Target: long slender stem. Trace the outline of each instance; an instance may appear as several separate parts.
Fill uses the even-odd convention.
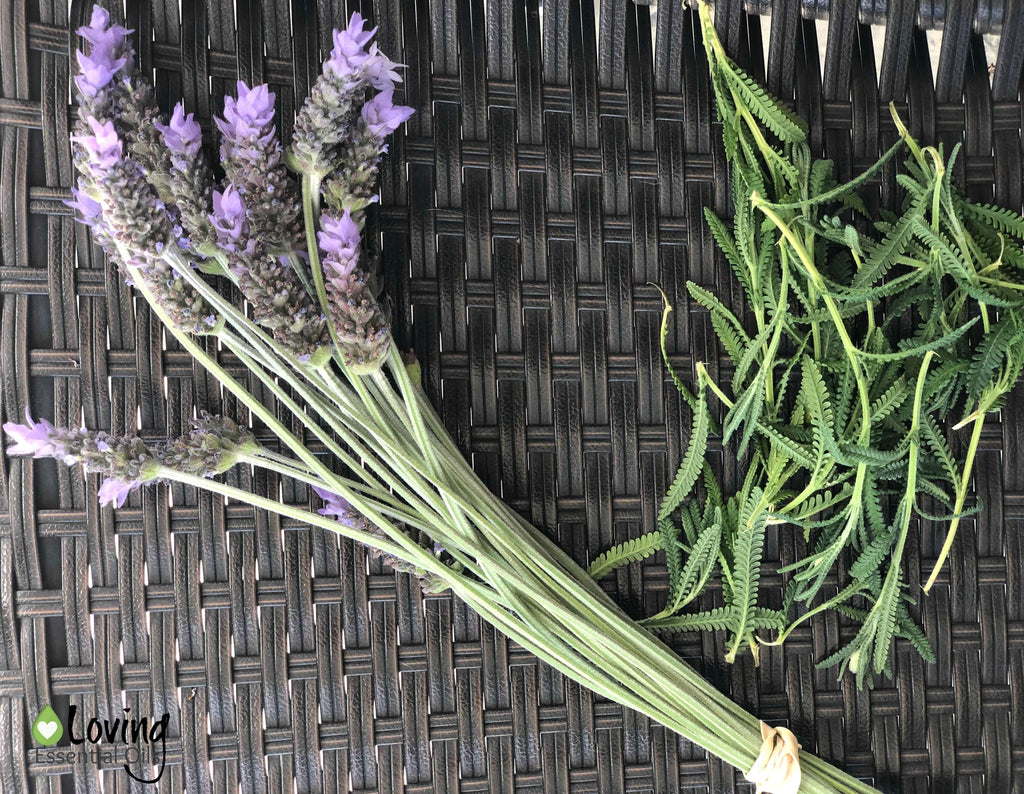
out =
[[[986,415],[984,411],[979,411],[973,422],[973,428],[967,452],[962,471],[961,479],[957,489],[952,519],[943,544],[935,564],[923,589],[926,594],[931,590],[952,548],[960,522],[963,509],[969,489],[974,466],[974,462],[978,449]]]

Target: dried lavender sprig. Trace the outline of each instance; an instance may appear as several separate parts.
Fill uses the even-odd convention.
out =
[[[113,435],[104,431],[90,431],[83,428],[57,428],[46,420],[34,421],[26,408],[26,424],[4,423],[3,430],[15,442],[6,450],[9,455],[30,455],[36,458],[54,458],[68,465],[81,464],[85,472],[105,476],[98,493],[101,504],[122,507],[130,493],[147,483],[161,482],[161,470],[168,469],[194,476],[210,477],[226,471],[260,448],[252,433],[228,418],[204,413],[190,421],[190,432],[151,447],[135,435]]]
[[[223,117],[214,119],[222,134],[221,157],[227,178],[244,197],[247,215],[253,236],[263,241],[276,252],[289,252],[302,247],[298,244],[299,226],[298,222],[299,210],[297,188],[283,161],[283,151],[274,126],[274,95],[265,84],[250,88],[242,81],[237,81],[237,98],[226,97]]]
[[[99,490],[100,503],[121,507],[130,493],[145,483],[156,479],[159,462],[153,451],[140,438],[133,436],[117,436],[101,431],[89,431],[83,428],[57,428],[46,420],[34,421],[26,408],[26,424],[4,423],[3,430],[16,442],[6,451],[10,455],[30,455],[37,458],[54,458],[68,465],[81,464],[86,472],[102,474],[105,478]]]
[[[368,284],[367,274],[359,267],[360,249],[360,230],[347,209],[339,219],[325,214],[321,216],[321,230],[318,235],[320,257],[330,323],[333,327],[335,344],[347,367],[356,374],[377,370],[386,358],[390,349],[391,339],[383,312]]]
[[[331,171],[342,152],[339,146],[348,136],[357,117],[356,110],[362,103],[368,88],[383,90],[393,89],[395,82],[402,82],[397,70],[401,65],[390,60],[374,45],[366,49],[377,29],[365,30],[366,22],[359,13],[354,12],[346,29],[333,31],[334,46],[330,57],[324,64],[322,74],[314,84],[297,117],[289,154],[289,164],[296,170],[321,179]]]

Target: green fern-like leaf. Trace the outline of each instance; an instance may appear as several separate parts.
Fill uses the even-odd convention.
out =
[[[590,565],[588,572],[592,578],[597,579],[616,569],[632,563],[640,561],[653,554],[662,547],[662,534],[658,532],[651,532],[636,538],[632,539],[616,546],[598,556]]]
[[[747,109],[782,141],[790,143],[800,143],[806,139],[806,126],[803,120],[771,96],[747,74],[731,64],[724,65],[724,73],[731,87],[735,90]]]
[[[659,532],[661,536],[661,542],[666,558],[666,564],[668,571],[670,592],[674,592],[678,587],[683,568],[682,553],[679,541],[679,528],[668,518],[658,520]]]
[[[967,383],[968,393],[974,397],[979,396],[989,384],[1012,346],[1018,343],[1021,331],[1016,315],[1008,312],[983,337],[975,352],[967,373]]]
[[[1024,218],[1018,213],[1008,209],[998,207],[988,204],[977,204],[963,199],[959,205],[966,214],[1017,238],[1024,239]]]
[[[652,630],[668,632],[703,631],[716,631],[730,628],[733,616],[733,609],[726,607],[718,607],[712,610],[691,614],[686,614],[652,620],[641,621],[642,625]]]
[[[697,406],[694,414],[689,443],[674,481],[663,501],[659,513],[659,519],[663,519],[671,515],[675,510],[687,497],[700,476],[706,450],[710,424],[710,414],[706,398],[706,386],[701,378],[697,398]]]
[[[691,551],[677,583],[670,594],[670,612],[676,612],[694,599],[702,592],[716,565],[721,549],[721,511],[717,510],[717,522],[706,528],[699,536]]]
[[[755,486],[750,492],[741,510],[733,552],[732,581],[732,605],[736,614],[731,630],[734,636],[734,649],[749,627],[749,617],[757,602],[761,561],[768,515],[761,507],[763,492]]]
[[[923,195],[912,202],[910,208],[888,232],[882,242],[872,247],[868,257],[854,279],[853,287],[862,287],[873,284],[877,280],[882,278],[896,260],[905,250],[913,235],[916,221],[924,216],[925,209],[928,205],[928,194]]]

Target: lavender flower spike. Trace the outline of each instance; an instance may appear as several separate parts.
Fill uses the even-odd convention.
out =
[[[169,124],[156,123],[169,155],[170,166],[167,178],[167,184],[179,211],[181,223],[188,235],[191,248],[199,253],[209,256],[215,254],[216,234],[209,216],[213,178],[202,152],[202,130],[192,114],[185,114],[183,105],[180,101],[174,108]]]
[[[357,13],[353,13],[347,29],[334,31],[334,47],[330,57],[324,64],[322,76],[317,80],[297,117],[288,164],[295,170],[321,179],[330,172],[335,162],[347,147],[341,145],[351,135],[353,110],[362,101],[366,88],[391,89],[400,78],[396,70],[400,65],[389,60],[374,45],[367,49],[376,29],[366,30],[366,21]]]
[[[413,108],[393,105],[393,91],[389,89],[380,93],[364,106],[349,142],[342,150],[334,171],[324,187],[325,201],[332,210],[339,213],[346,211],[357,213],[356,217],[361,223],[361,211],[380,198],[376,193],[377,169],[381,155],[387,151],[387,137],[413,114]]]
[[[358,373],[370,372],[380,367],[390,348],[390,337],[383,313],[368,284],[367,274],[359,267],[359,228],[347,210],[339,219],[326,214],[321,216],[321,231],[318,236],[330,320],[334,329],[337,346],[347,367]]]
[[[164,207],[134,161],[124,157],[124,146],[112,121],[101,122],[91,117],[86,120],[91,133],[71,137],[80,156],[81,167],[88,179],[90,192],[103,208],[104,223],[114,240],[129,251],[157,258],[171,235],[170,222]]]
[[[223,117],[215,120],[222,134],[221,155],[227,177],[243,195],[253,236],[268,243],[273,250],[283,252],[294,250],[298,230],[299,205],[296,188],[283,162],[283,151],[277,139],[274,124],[274,95],[265,84],[249,88],[242,80],[237,85],[238,98],[226,97]]]

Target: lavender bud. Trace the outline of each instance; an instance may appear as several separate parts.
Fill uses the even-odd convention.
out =
[[[225,97],[224,116],[215,120],[222,134],[221,157],[228,180],[234,184],[246,201],[247,216],[254,236],[277,250],[292,251],[299,232],[298,222],[299,206],[296,188],[283,163],[283,152],[274,127],[274,95],[265,84],[250,89],[244,82],[238,81],[238,98]]]
[[[318,235],[322,267],[327,295],[330,321],[334,327],[337,345],[346,365],[355,372],[362,373],[372,371],[381,366],[390,349],[390,337],[384,315],[368,284],[366,273],[359,267],[360,243],[360,231],[347,210],[340,218],[336,219],[326,214],[321,216],[322,231]]]

